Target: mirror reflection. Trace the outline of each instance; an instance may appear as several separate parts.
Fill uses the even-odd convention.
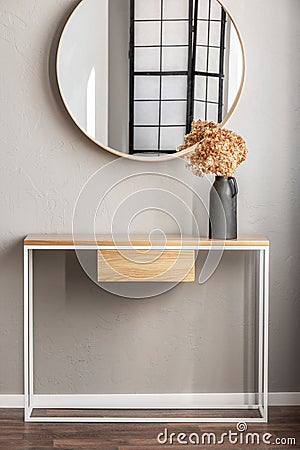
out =
[[[228,15],[217,0],[83,0],[71,16],[63,32],[60,42],[57,61],[57,72],[60,90],[65,104],[74,121],[86,134],[100,145],[133,155],[157,156],[174,153],[183,140],[184,135],[190,131],[190,125],[193,119],[212,120],[221,123],[234,102],[241,82],[243,63],[241,44],[235,27]]]

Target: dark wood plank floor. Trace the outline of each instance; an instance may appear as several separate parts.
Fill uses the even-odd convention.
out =
[[[18,450],[25,449],[39,450],[44,449],[65,449],[82,450],[86,449],[109,450],[150,450],[162,448],[179,450],[183,448],[191,450],[196,448],[207,449],[217,448],[226,450],[246,448],[259,449],[275,448],[280,449],[300,449],[300,407],[272,407],[270,411],[270,419],[268,424],[248,424],[248,433],[259,433],[261,437],[265,433],[269,433],[273,436],[270,439],[271,445],[265,444],[231,444],[227,442],[221,445],[204,444],[194,445],[179,444],[175,437],[172,445],[168,444],[162,445],[157,442],[157,435],[167,428],[169,433],[186,433],[188,438],[192,432],[200,435],[206,432],[214,432],[218,437],[229,430],[236,431],[236,424],[211,424],[207,423],[197,424],[117,424],[78,424],[32,423],[23,423],[23,411],[19,409],[0,409],[0,449]],[[275,445],[275,438],[296,438],[296,445],[284,442]]]

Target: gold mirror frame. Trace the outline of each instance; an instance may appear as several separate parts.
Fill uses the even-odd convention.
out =
[[[59,79],[58,62],[60,52],[60,48],[63,36],[74,14],[76,14],[77,10],[85,0],[81,0],[69,17],[62,31],[59,41],[56,58],[56,73],[59,91],[66,110],[76,125],[87,137],[99,147],[117,156],[137,161],[160,162],[184,156],[193,150],[194,146],[165,156],[148,157],[131,155],[126,153],[124,153],[102,144],[87,134],[87,133],[76,120],[74,116],[71,112],[64,97]],[[234,101],[228,112],[226,114],[223,120],[220,124],[220,127],[223,127],[231,117],[237,106],[241,97],[245,82],[246,72],[246,64],[245,49],[241,35],[241,34],[237,25],[231,14],[221,0],[216,0],[221,6],[227,14],[231,21],[236,31],[241,48],[242,56],[242,70],[241,81]]]

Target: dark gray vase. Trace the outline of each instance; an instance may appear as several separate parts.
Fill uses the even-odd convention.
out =
[[[210,192],[209,217],[209,238],[226,240],[231,239],[237,239],[237,199],[238,189],[236,179],[232,177],[215,176],[215,180]]]

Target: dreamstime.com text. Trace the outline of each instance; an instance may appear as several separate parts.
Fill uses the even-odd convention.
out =
[[[230,429],[222,433],[206,432],[194,432],[190,433],[178,432],[179,433],[169,432],[168,428],[165,428],[162,432],[157,435],[157,442],[161,445],[210,445],[222,445],[226,444],[237,445],[276,445],[291,447],[296,445],[296,437],[282,437],[274,436],[270,433],[261,433],[248,431],[247,423],[238,423],[235,430]]]

